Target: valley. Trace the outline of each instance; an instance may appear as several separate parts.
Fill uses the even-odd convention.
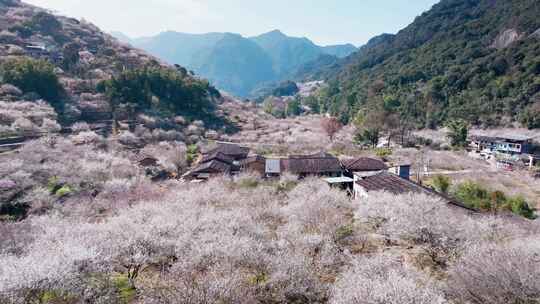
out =
[[[88,20],[75,18],[17,0],[0,0],[0,304],[69,304],[90,303],[157,304],[255,303],[272,304],[346,304],[369,303],[410,304],[540,303],[540,115],[540,73],[539,4],[530,0],[441,0],[398,33],[378,35],[359,48],[352,45],[319,46],[307,38],[290,37],[278,30],[253,37],[231,33],[188,34],[169,30],[152,37],[132,38],[118,32],[108,34]],[[151,5],[181,11],[183,17],[211,18],[209,2],[165,2]],[[299,1],[289,5],[314,16],[293,16],[301,22],[313,21],[323,5]],[[398,2],[382,0],[362,7],[374,12]],[[137,9],[149,10],[151,4],[127,3]],[[364,30],[339,27],[339,31],[360,32]]]

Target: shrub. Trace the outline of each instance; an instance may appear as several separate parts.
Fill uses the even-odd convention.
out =
[[[512,198],[508,199],[506,203],[507,205],[514,214],[520,215],[526,218],[530,219],[534,219],[536,218],[534,210],[532,209],[523,197],[515,197],[517,198]]]
[[[119,294],[119,299],[121,303],[129,303],[135,299],[136,294],[136,290],[129,282],[129,280],[127,276],[123,275],[116,275],[113,279],[114,284]]]
[[[435,190],[439,192],[444,194],[448,194],[449,191],[451,186],[451,180],[448,176],[438,175],[431,179],[430,184],[434,189]]]
[[[196,145],[192,144],[187,147],[186,161],[189,166],[192,165],[198,156],[199,151],[199,147]]]
[[[58,78],[54,72],[54,66],[46,61],[25,58],[7,61],[2,67],[2,71],[3,81],[19,88],[25,93],[35,92],[41,97],[49,102],[55,109],[59,113],[63,113],[64,107],[64,103],[63,98],[64,90]]]
[[[507,197],[503,192],[497,191],[491,192],[479,184],[470,181],[466,181],[458,185],[453,194],[459,199],[470,207],[485,211],[494,210],[494,211],[501,210],[508,210],[516,214],[530,219],[534,219],[536,218],[534,210],[533,210],[523,197]]]
[[[300,115],[302,112],[301,103],[299,99],[296,99],[289,101],[286,106],[285,115],[289,117],[292,117]]]
[[[61,197],[59,198],[64,197],[71,194],[72,192],[71,188],[69,186],[65,185],[66,186],[63,186],[55,192],[56,196]]]
[[[454,120],[456,121],[451,121],[446,124],[449,130],[448,135],[447,135],[450,140],[453,147],[465,147],[467,143],[469,128],[468,124],[464,121],[460,120]]]
[[[377,146],[379,142],[380,137],[380,133],[379,129],[375,128],[371,129],[367,128],[369,129],[360,129],[355,132],[353,140],[355,144],[360,145],[364,145],[373,147],[373,148]]]
[[[467,181],[458,185],[456,190],[454,192],[455,196],[463,202],[472,207],[477,209],[488,210],[492,207],[490,203],[490,199],[489,194],[487,189],[478,184],[471,181]]]
[[[392,149],[386,148],[377,148],[375,152],[378,157],[382,159],[386,159],[390,156],[391,156],[393,152]]]

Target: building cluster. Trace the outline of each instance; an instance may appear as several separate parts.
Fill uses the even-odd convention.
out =
[[[184,180],[192,182],[202,182],[216,176],[227,175],[235,175],[241,172],[253,172],[266,179],[278,178],[284,174],[292,174],[300,178],[313,177],[319,177],[330,185],[347,191],[356,199],[365,199],[375,192],[384,191],[395,194],[420,193],[436,196],[449,204],[465,208],[462,204],[410,180],[410,165],[389,165],[378,159],[364,157],[349,159],[340,159],[328,153],[323,152],[309,155],[291,155],[285,158],[268,158],[258,155],[252,155],[249,148],[229,143],[220,143],[217,147],[204,153],[197,165],[183,176]]]
[[[63,51],[57,48],[51,46],[47,46],[42,43],[32,43],[24,45],[25,53],[30,57],[37,59],[50,61],[52,63],[57,65],[63,62],[64,58]],[[98,52],[97,48],[88,48],[88,50],[82,50],[78,51],[79,56],[81,61],[92,61],[94,57]]]
[[[499,136],[495,137],[491,136],[474,136],[469,136],[469,144],[474,153],[487,160],[495,160],[498,166],[511,169],[515,166],[519,166],[523,165],[532,167],[540,160],[540,156],[534,154],[533,147],[533,139],[525,136]]]

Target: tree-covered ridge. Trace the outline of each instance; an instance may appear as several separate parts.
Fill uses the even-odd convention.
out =
[[[415,122],[416,127],[432,127],[453,119],[464,119],[474,124],[485,125],[506,124],[519,120],[530,127],[538,127],[537,121],[531,118],[538,114],[538,104],[540,100],[540,24],[540,2],[533,0],[504,1],[500,0],[444,0],[420,16],[409,26],[394,36],[387,34],[341,63],[341,68],[328,77],[333,84],[323,95],[321,100],[333,114],[345,116],[344,120],[351,119],[361,108],[390,99],[395,100],[395,112]]]
[[[98,91],[105,94],[109,99],[112,106],[113,110],[121,104],[129,104],[137,111],[145,111],[152,110],[163,113],[170,116],[175,115],[185,115],[198,118],[208,116],[213,114],[214,108],[213,98],[219,98],[221,94],[206,81],[200,80],[195,80],[180,71],[176,71],[172,69],[156,68],[147,68],[127,71],[110,79],[100,82],[97,87]]]
[[[239,96],[258,96],[259,91],[292,77],[301,66],[314,61],[320,56],[326,55],[334,60],[347,56],[356,51],[356,47],[350,44],[325,46],[319,46],[306,38],[290,37],[277,30],[254,37],[243,37],[237,34],[227,33],[188,34],[169,31],[150,37],[131,39],[120,33],[114,33],[118,38],[129,42],[170,63],[185,66],[215,83],[218,88]]]

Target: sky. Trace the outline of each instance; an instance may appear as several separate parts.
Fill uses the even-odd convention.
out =
[[[414,18],[430,8],[439,0],[221,0],[22,0],[29,3],[50,9],[59,14],[88,20],[107,32],[118,31],[132,37],[152,36],[160,32],[169,30],[188,33],[229,32],[238,33],[248,37],[278,29],[290,36],[306,37],[321,45],[351,43],[357,46],[363,45],[371,38],[382,33],[395,33],[412,22]]]

